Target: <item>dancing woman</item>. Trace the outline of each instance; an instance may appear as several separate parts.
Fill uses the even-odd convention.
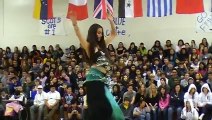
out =
[[[116,35],[115,24],[114,26],[113,18],[111,14],[108,14],[108,19],[111,26],[111,32],[109,36],[108,36],[106,40],[104,38],[103,27],[98,24],[95,24],[91,25],[88,31],[87,40],[83,37],[77,24],[76,16],[76,12],[70,12],[72,24],[74,28],[76,34],[81,44],[85,51],[86,55],[85,54],[88,63],[91,67],[87,75],[86,76],[86,80],[84,84],[85,88],[86,88],[87,98],[87,112],[84,119],[89,120],[124,120],[123,114],[120,109],[118,105],[110,92],[107,87],[105,83],[106,78],[106,71],[104,67],[104,66],[109,64],[109,57],[106,46],[113,41]]]

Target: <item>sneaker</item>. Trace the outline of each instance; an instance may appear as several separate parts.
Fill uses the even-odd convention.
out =
[[[204,116],[204,114],[202,114],[199,116],[199,120],[202,120]]]

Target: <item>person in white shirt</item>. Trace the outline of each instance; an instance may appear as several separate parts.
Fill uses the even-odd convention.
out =
[[[184,94],[184,102],[185,104],[187,100],[190,100],[194,103],[192,103],[194,107],[194,108],[198,110],[197,106],[198,98],[198,94],[196,86],[194,84],[190,84],[190,85],[187,92]]]
[[[158,80],[157,78],[157,87],[160,87],[161,83],[160,79],[161,81],[161,78],[164,78],[167,86],[168,84],[169,79],[167,78],[166,77],[165,73],[162,72],[160,77],[159,78]]]
[[[200,62],[198,58],[197,58],[191,63],[190,67],[194,68],[194,71],[197,72],[198,72],[199,68],[199,64]]]
[[[56,90],[54,85],[52,85],[50,86],[50,90],[46,95],[45,101],[44,114],[44,120],[52,120],[52,118],[55,113],[59,108],[59,102],[61,98],[60,93],[57,91]]]
[[[185,106],[182,111],[181,114],[181,119],[186,120],[198,120],[198,117],[199,115],[197,111],[194,107],[193,105],[193,101],[191,99],[187,99],[186,101],[185,99]]]
[[[42,85],[40,85],[37,87],[38,91],[37,89],[37,94],[35,95],[34,104],[34,105],[30,107],[30,115],[31,119],[29,120],[35,120],[36,116],[35,118],[35,113],[39,113],[37,115],[37,120],[42,120],[42,115],[45,102],[46,93],[43,91],[43,89]]]
[[[201,88],[201,93],[199,95],[198,104],[198,108],[199,106],[202,110],[201,114],[202,113],[199,118],[201,120],[205,114],[207,114],[212,107],[212,94],[208,84],[206,82]]]

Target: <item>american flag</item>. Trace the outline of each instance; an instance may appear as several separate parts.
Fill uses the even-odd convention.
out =
[[[93,17],[99,19],[106,19],[107,17],[107,12],[110,12],[108,13],[113,14],[113,0],[95,0],[94,3],[94,12]]]

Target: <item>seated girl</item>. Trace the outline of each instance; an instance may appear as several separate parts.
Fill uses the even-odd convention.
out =
[[[186,105],[183,109],[181,113],[181,119],[188,120],[198,120],[198,117],[199,115],[197,111],[194,107],[192,100],[188,99],[190,100],[186,100]]]

